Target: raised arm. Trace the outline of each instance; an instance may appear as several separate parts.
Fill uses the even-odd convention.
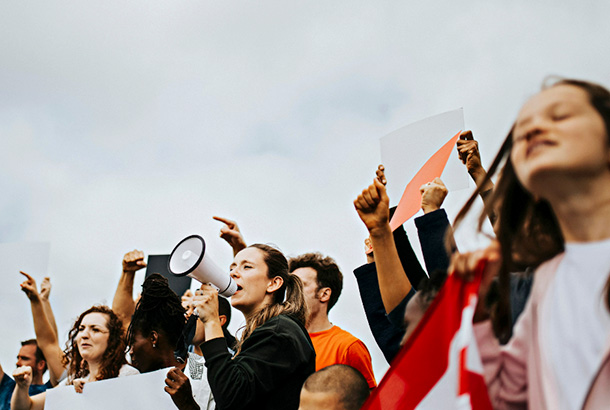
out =
[[[354,206],[369,232],[374,251],[381,296],[386,312],[390,312],[402,302],[412,288],[411,284],[405,273],[400,260],[389,223],[389,199],[386,192],[385,185],[386,179],[381,164],[377,171],[377,176],[369,187],[363,190],[354,202]]]
[[[43,410],[45,401],[46,394],[44,392],[31,397],[29,395],[29,390],[32,380],[32,368],[29,366],[23,366],[18,368],[17,368],[13,374],[16,384],[11,401],[11,408],[14,410]]]
[[[39,294],[36,287],[36,282],[31,276],[24,272],[19,272],[27,278],[21,285],[21,289],[27,296],[30,301],[34,327],[38,346],[42,351],[45,357],[50,374],[50,380],[53,385],[57,384],[65,368],[62,362],[63,354],[59,344],[56,332],[49,321]]]
[[[424,215],[417,218],[414,221],[417,228],[423,255],[427,270],[430,274],[437,269],[446,270],[449,265],[450,256],[456,249],[448,218],[446,213],[441,206],[448,192],[440,177],[435,179],[419,188],[422,195],[421,205]],[[449,234],[450,250],[447,250],[446,234]]]
[[[225,224],[220,231],[220,237],[226,241],[231,246],[233,250],[234,256],[242,250],[247,247],[246,243],[240,230],[236,222],[226,218],[215,216],[212,218]]]
[[[51,307],[49,298],[52,286],[49,277],[45,277],[42,282],[40,286],[40,296],[43,306],[44,310],[51,325],[57,337],[58,334],[56,322],[53,311]]]
[[[469,174],[473,180],[480,188],[480,196],[483,201],[486,202],[494,187],[493,181],[487,180],[487,173],[482,164],[479,149],[478,141],[474,140],[472,132],[468,130],[463,132],[462,132],[457,142],[457,149],[459,157],[462,162],[466,167]],[[493,225],[497,217],[494,212],[487,216]]]
[[[112,303],[112,309],[119,318],[123,324],[124,329],[128,328],[133,314],[135,310],[135,302],[133,298],[133,290],[135,273],[146,266],[144,259],[144,253],[138,250],[134,250],[124,255],[122,263],[122,273]]]

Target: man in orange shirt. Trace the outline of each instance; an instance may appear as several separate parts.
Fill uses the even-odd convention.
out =
[[[357,369],[365,378],[370,389],[377,387],[373,372],[370,353],[363,342],[348,332],[332,324],[327,314],[337,301],[341,293],[343,276],[334,260],[329,257],[324,257],[318,253],[307,253],[289,260],[290,271],[302,280],[304,287],[304,294],[309,310],[309,315],[306,327],[313,343],[316,354],[316,371],[335,364],[345,364]]]

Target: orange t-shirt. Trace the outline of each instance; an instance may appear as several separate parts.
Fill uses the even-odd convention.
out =
[[[364,343],[353,335],[337,326],[334,326],[328,330],[309,334],[313,344],[316,355],[316,371],[328,366],[336,364],[343,364],[348,365],[356,369],[362,373],[371,389],[376,387],[376,383],[373,372],[370,353]]]

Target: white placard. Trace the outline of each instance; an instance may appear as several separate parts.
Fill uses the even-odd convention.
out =
[[[164,391],[166,375],[171,368],[167,368],[143,374],[116,378],[88,383],[83,387],[83,393],[76,393],[73,386],[60,386],[46,391],[45,410],[132,410],[136,409],[175,410],[176,407],[168,393]]]
[[[458,132],[464,130],[464,123],[463,108],[455,110],[424,119],[401,128],[385,136],[380,139],[381,153],[381,158],[385,168],[388,182],[387,187],[391,205],[396,205],[400,200],[407,185],[427,160]],[[468,174],[466,168],[459,160],[457,150],[450,156],[441,178],[450,191],[468,188]]]

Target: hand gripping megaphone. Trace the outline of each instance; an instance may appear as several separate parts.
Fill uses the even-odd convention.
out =
[[[209,255],[206,255],[206,245],[204,239],[198,235],[192,235],[187,237],[178,243],[171,253],[168,263],[169,270],[173,275],[180,276],[188,276],[202,283],[208,283],[217,288],[221,296],[228,297],[232,296],[237,291],[237,285],[230,276],[213,262]]]

